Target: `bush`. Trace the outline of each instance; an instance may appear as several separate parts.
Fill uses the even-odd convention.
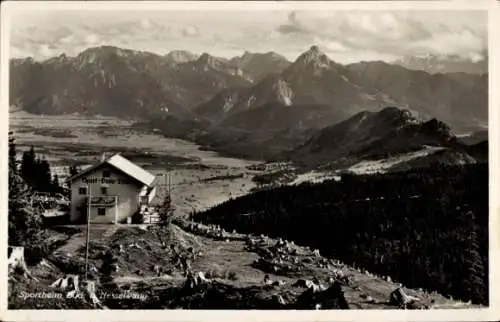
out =
[[[237,275],[236,272],[232,271],[227,271],[219,268],[215,268],[210,270],[205,273],[205,277],[211,279],[216,279],[214,278],[223,279],[227,279],[233,281],[239,280]]]
[[[228,279],[233,280],[231,281],[235,281],[238,280],[238,276],[237,276],[236,272],[232,271],[228,273]]]
[[[46,232],[43,228],[43,222],[40,209],[35,208],[31,206],[31,199],[30,190],[21,178],[9,168],[9,205],[8,220],[9,224],[8,231],[8,243],[12,246],[21,246],[25,248],[25,257],[27,264],[34,264],[41,260],[47,253],[48,249],[45,243],[46,239]]]
[[[172,222],[174,213],[174,209],[171,203],[171,200],[170,195],[167,194],[164,198],[159,210],[160,221],[160,225],[163,226],[169,226]]]
[[[131,217],[131,219],[133,224],[143,224],[144,222],[144,215],[138,211]]]
[[[27,252],[25,256],[26,264],[29,265],[35,265],[38,263],[49,254],[49,245],[42,243],[32,244],[34,243],[27,243],[27,246],[25,246],[25,252]]]

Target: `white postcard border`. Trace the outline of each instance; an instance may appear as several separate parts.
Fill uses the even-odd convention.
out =
[[[203,310],[110,310],[106,311],[82,310],[7,310],[7,265],[0,265],[0,319],[8,321],[49,321],[72,320],[92,321],[97,320],[141,321],[332,321],[356,321],[360,320],[381,321],[491,321],[500,319],[500,298],[498,290],[500,283],[499,273],[500,237],[498,215],[500,211],[498,199],[499,191],[498,151],[496,145],[500,136],[500,125],[496,125],[499,119],[500,91],[499,59],[500,51],[500,9],[497,1],[341,1],[337,2],[305,1],[301,2],[275,1],[232,1],[187,1],[182,2],[174,1],[132,1],[128,2],[122,1],[15,1],[2,3],[1,22],[0,85],[1,110],[4,116],[0,118],[0,152],[3,157],[0,163],[0,208],[2,216],[0,258],[7,258],[7,228],[8,180],[7,176],[8,116],[8,85],[9,30],[11,13],[21,10],[36,10],[42,15],[44,11],[63,10],[117,11],[136,10],[204,10],[208,11],[273,10],[489,10],[489,110],[490,202],[490,305],[488,309],[472,310],[432,310],[422,311],[386,310],[312,311],[227,311]]]

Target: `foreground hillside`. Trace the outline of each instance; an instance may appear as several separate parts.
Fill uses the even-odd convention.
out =
[[[400,288],[400,284],[364,270],[355,269],[336,260],[326,258],[309,248],[298,246],[290,242],[262,236],[248,236],[236,233],[229,233],[219,228],[185,221],[179,221],[165,229],[149,226],[125,226],[95,225],[91,229],[90,266],[90,282],[84,282],[85,232],[82,227],[61,227],[50,233],[61,245],[38,264],[29,266],[30,278],[11,272],[9,284],[9,309],[89,309],[96,308],[119,309],[342,309],[399,309],[398,301],[390,301],[391,293]],[[403,287],[403,291],[413,303],[414,308],[469,308],[477,306],[448,299],[435,293],[428,293]],[[179,258],[190,258],[191,273],[186,277]],[[47,298],[29,298],[35,292],[44,292],[52,296]],[[76,275],[79,279],[73,282]]]
[[[219,206],[193,216],[197,221],[218,224],[229,230],[235,229],[242,232],[279,236],[319,249],[321,253],[370,270],[379,274],[388,275],[411,287],[420,287],[478,303],[488,304],[488,163],[481,163],[473,165],[453,166],[437,166],[401,172],[366,176],[343,175],[340,181],[330,181],[313,185],[288,186],[258,192],[226,202]]]

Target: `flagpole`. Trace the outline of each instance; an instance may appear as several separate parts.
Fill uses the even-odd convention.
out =
[[[85,280],[88,280],[88,262],[89,252],[90,232],[90,226],[91,206],[91,187],[89,183],[88,185],[88,200],[87,219],[87,228],[86,245],[86,249],[85,268]]]

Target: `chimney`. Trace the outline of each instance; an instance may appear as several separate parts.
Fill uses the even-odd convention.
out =
[[[103,152],[101,155],[101,162],[104,162],[106,159],[106,152]]]

